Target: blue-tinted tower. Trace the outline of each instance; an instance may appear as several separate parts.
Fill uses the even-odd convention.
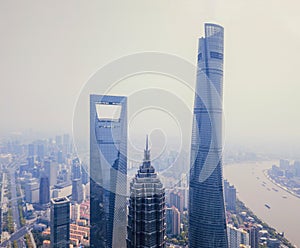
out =
[[[78,179],[82,177],[81,165],[80,162],[79,158],[75,158],[74,160],[73,158],[72,165],[72,179]]]
[[[190,181],[189,188],[190,192],[189,197],[189,248],[228,248],[223,190],[222,169],[222,105],[223,83],[223,54],[224,32],[223,27],[213,24],[205,24],[205,37],[199,39],[198,58],[197,78],[194,108],[194,118],[192,135],[191,156]]]
[[[45,175],[43,175],[40,179],[39,196],[39,202],[41,205],[48,204],[50,201],[50,192],[49,177]]]
[[[109,96],[91,95],[90,98],[90,201],[91,207],[90,212],[91,234],[90,247],[97,248],[126,247],[126,185],[127,163],[127,98],[119,96]]]

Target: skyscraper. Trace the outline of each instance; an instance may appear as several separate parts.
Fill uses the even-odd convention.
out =
[[[183,213],[184,203],[184,198],[180,191],[178,190],[172,190],[170,194],[170,207],[174,206],[181,212],[179,213]]]
[[[234,185],[230,185],[228,181],[226,180],[224,180],[224,190],[225,200],[226,210],[236,211],[236,187],[235,189]]]
[[[69,247],[70,241],[70,201],[65,197],[61,198],[57,198],[51,199],[51,217],[50,232],[51,247],[54,248],[65,248]]]
[[[82,177],[81,166],[79,158],[75,158],[74,160],[73,158],[72,165],[72,179],[77,179]]]
[[[127,248],[134,248],[138,247],[143,248],[149,247],[158,248],[165,247],[165,243],[164,239],[165,233],[165,191],[161,182],[156,173],[154,168],[151,164],[150,155],[150,151],[148,148],[148,140],[147,138],[146,147],[144,154],[144,160],[130,186],[130,195],[127,232]]]
[[[82,164],[81,167],[81,173],[82,171],[81,175],[82,181],[83,184],[87,184],[89,181],[89,174],[88,174],[86,166]]]
[[[73,179],[72,182],[72,202],[75,202],[80,204],[81,202],[82,204],[83,198],[83,187],[81,178],[77,178],[79,179]]]
[[[127,151],[127,98],[120,96],[107,96],[91,95],[90,98],[90,209],[91,235],[90,246],[96,248],[126,247],[126,197]]]
[[[228,248],[228,243],[226,229],[226,221],[223,192],[222,169],[222,105],[223,83],[223,27],[213,24],[205,24],[205,37],[199,38],[197,80],[194,107],[194,114],[191,151],[191,161],[189,191],[189,248]]]
[[[42,176],[40,180],[39,195],[39,202],[41,205],[48,204],[50,201],[50,191],[49,178],[46,176]]]
[[[31,203],[39,203],[39,183],[36,179],[32,179],[28,181],[25,186],[25,198],[26,202]]]
[[[170,207],[172,208],[167,208],[166,211],[166,234],[171,236],[176,236],[180,234],[180,213],[178,209],[174,206]]]
[[[49,159],[48,159],[44,161],[44,173],[48,176],[49,180],[49,184],[50,186],[54,186],[57,182],[57,169],[58,165],[55,163],[54,163]]]

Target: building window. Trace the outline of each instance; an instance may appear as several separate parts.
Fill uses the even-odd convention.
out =
[[[202,53],[199,53],[198,56],[198,61],[201,60],[202,60]]]
[[[222,60],[223,58],[223,54],[218,52],[210,52],[210,57],[213,58]]]

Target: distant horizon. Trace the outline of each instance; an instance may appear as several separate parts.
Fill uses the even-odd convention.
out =
[[[248,145],[240,143],[228,143],[225,141],[224,149],[225,155],[231,154],[233,152],[242,152],[273,156],[275,158],[279,158],[293,160],[300,160],[300,147],[298,148],[291,144],[285,144],[284,150],[282,147],[282,143],[278,144],[275,144],[275,148],[270,148],[267,144],[263,145],[262,143],[260,147],[254,144],[248,144]],[[4,136],[0,136],[0,144],[7,141],[22,141],[27,144],[40,140],[44,140],[51,139],[55,140],[55,136],[60,135],[69,134],[72,139],[72,133],[64,132],[36,132],[32,129],[33,136],[24,138],[21,131],[16,135],[13,134],[11,135],[8,134]],[[132,139],[136,142],[134,143],[141,152],[140,157],[143,157],[142,153],[145,140],[145,135],[137,135]],[[183,151],[189,154],[190,147],[188,146],[183,147]],[[176,151],[173,149],[168,149],[168,151]],[[86,152],[89,152],[88,148],[86,148]],[[172,143],[171,141],[170,145],[173,146]],[[23,139],[19,139],[20,136]],[[27,130],[25,133],[29,132]],[[28,136],[28,134],[25,135]]]
[[[288,4],[281,2],[255,0],[250,2],[242,2],[235,0],[229,3],[203,0],[183,3],[154,2],[150,4],[137,1],[126,3],[119,1],[92,3],[88,5],[81,3],[73,3],[71,9],[75,12],[69,12],[70,6],[66,3],[61,3],[58,8],[49,8],[46,3],[20,2],[18,10],[11,2],[2,2],[0,10],[2,21],[0,25],[4,33],[0,43],[1,57],[0,112],[2,119],[0,126],[0,137],[5,136],[9,133],[30,128],[35,131],[48,134],[72,131],[72,121],[74,109],[78,98],[87,81],[101,68],[125,56],[150,51],[177,56],[196,66],[197,54],[197,43],[202,34],[203,23],[210,22],[221,24],[226,29],[224,61],[224,95],[225,135],[228,145],[240,145],[265,150],[272,150],[280,152],[280,148],[294,154],[300,147],[300,117],[298,108],[300,99],[298,96],[300,75],[297,69],[297,62],[300,55],[300,32],[296,25],[300,20],[297,10],[299,6],[298,2]],[[176,82],[162,77],[151,78],[135,76],[132,80],[124,78],[118,88],[112,89],[115,94],[126,94],[131,85],[137,83],[142,87],[160,82],[167,86]],[[193,94],[172,87],[168,89],[179,99],[184,99],[191,107]],[[98,81],[99,87],[107,82]],[[104,92],[94,92],[100,94]]]

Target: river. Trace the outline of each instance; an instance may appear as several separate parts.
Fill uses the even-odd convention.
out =
[[[259,218],[273,227],[279,232],[284,232],[287,239],[300,248],[300,237],[299,233],[300,217],[300,199],[290,194],[274,184],[265,176],[264,171],[272,167],[272,165],[278,163],[278,161],[265,161],[261,162],[248,162],[229,165],[225,165],[224,170],[224,177],[237,188],[237,195],[240,200],[244,202],[246,206],[250,208]],[[265,206],[265,204],[269,205],[270,209]]]

